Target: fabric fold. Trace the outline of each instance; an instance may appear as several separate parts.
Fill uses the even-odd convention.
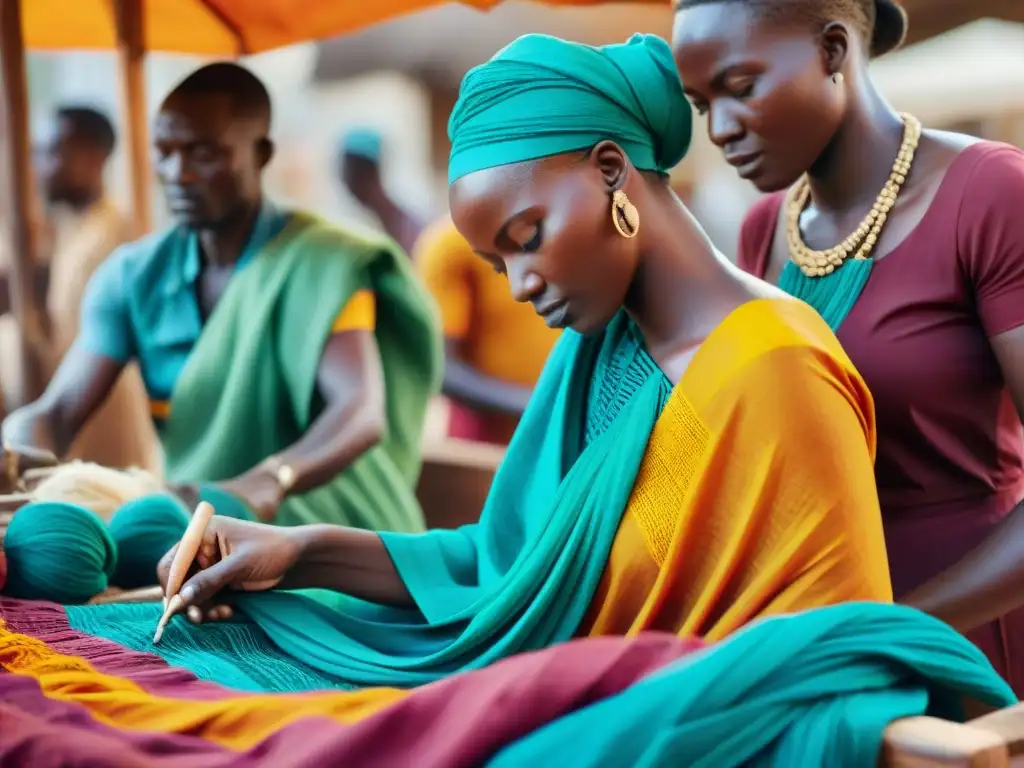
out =
[[[581,768],[606,765],[779,766],[824,765],[851,768],[877,764],[885,728],[897,718],[924,715],[962,722],[964,696],[1001,708],[1016,702],[1011,691],[976,647],[948,626],[911,608],[877,603],[853,603],[760,620],[714,646],[659,633],[578,640],[522,655],[409,692],[386,688],[293,695],[235,695],[211,701],[191,701],[186,687],[178,693],[148,691],[131,679],[104,674],[84,659],[62,655],[38,640],[0,628],[0,763],[16,755],[33,755],[32,766],[62,765],[100,738],[105,746],[119,745],[140,764],[173,748],[207,766],[250,765],[252,760],[277,756],[276,765],[346,764],[407,765],[411,754],[423,767],[565,765]]]

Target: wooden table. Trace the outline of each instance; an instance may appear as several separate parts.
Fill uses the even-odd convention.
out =
[[[506,450],[501,446],[448,439],[440,442],[424,445],[423,466],[417,489],[417,496],[423,509],[428,528],[453,528],[478,520],[496,470]]]
[[[964,725],[926,717],[915,717],[895,722],[886,729],[881,764],[885,768],[1024,768],[1024,705],[1019,705],[976,717]]]

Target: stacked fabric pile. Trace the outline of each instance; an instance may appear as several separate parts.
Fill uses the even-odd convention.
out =
[[[72,628],[66,609],[53,604],[2,600],[0,608],[0,764],[46,766],[194,766],[407,765],[414,755],[417,766],[626,765],[732,766],[741,764],[859,766],[876,764],[884,728],[895,719],[920,713],[957,720],[964,694],[1000,707],[1012,703],[1013,695],[975,648],[950,628],[913,610],[888,605],[852,604],[762,621],[713,646],[664,634],[580,640],[529,653],[411,690],[385,688],[281,694],[232,690],[169,665],[153,653],[136,651]],[[201,652],[207,632],[177,621],[166,635],[178,648]],[[270,648],[242,649],[236,657],[274,653]],[[97,622],[118,606],[95,607]],[[137,619],[155,623],[159,605]]]

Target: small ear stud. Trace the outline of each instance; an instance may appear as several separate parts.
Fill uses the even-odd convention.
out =
[[[834,84],[839,85],[844,82],[844,76],[842,72],[837,72],[832,75],[831,79]]]

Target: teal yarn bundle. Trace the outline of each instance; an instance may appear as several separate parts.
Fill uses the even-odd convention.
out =
[[[4,593],[12,597],[27,599],[43,599],[66,604],[83,603],[107,588],[117,566],[117,547],[103,520],[93,512],[81,506],[59,502],[34,502],[20,509],[9,524],[4,541],[8,570]]]
[[[120,506],[107,525],[97,514],[82,506],[65,502],[33,502],[21,508],[12,519],[3,542],[8,562],[8,577],[2,593],[14,598],[47,600],[63,604],[80,604],[103,592],[110,586],[131,589],[156,585],[156,569],[161,557],[178,542],[188,526],[190,513],[179,500],[168,494],[152,494]]]
[[[156,567],[160,560],[181,538],[187,528],[190,517],[187,509],[179,500],[165,493],[141,497],[120,507],[110,520],[109,530],[117,546],[118,562],[110,583],[125,590],[151,586],[156,583]]]

